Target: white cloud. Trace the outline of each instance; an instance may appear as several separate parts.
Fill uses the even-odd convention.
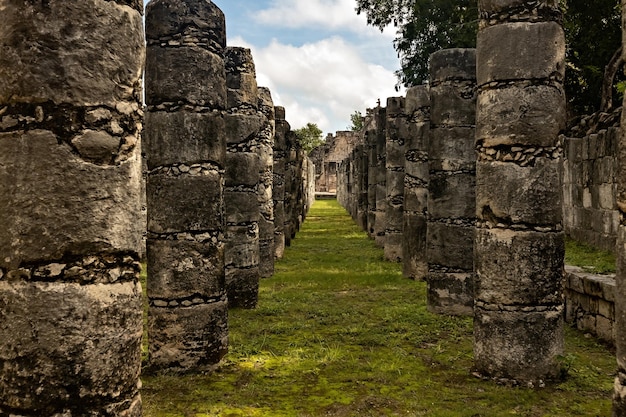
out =
[[[381,37],[379,30],[368,25],[365,15],[356,15],[356,0],[272,0],[270,8],[261,11],[256,14],[258,21],[266,25],[292,28],[315,27],[333,30],[344,30],[367,36]],[[384,31],[383,35],[390,40],[394,38],[395,31],[390,28]]]
[[[302,127],[308,122],[316,123],[325,132],[343,130],[350,124],[350,115],[356,110],[363,112],[368,107],[374,107],[378,98],[384,105],[386,97],[400,95],[394,89],[396,78],[392,71],[386,69],[379,65],[368,63],[357,53],[357,47],[337,36],[312,43],[308,43],[298,47],[281,43],[275,40],[265,47],[256,47],[239,38],[234,38],[229,44],[251,48],[256,66],[258,84],[266,86],[271,89],[275,104],[286,107],[287,119],[294,128]]]

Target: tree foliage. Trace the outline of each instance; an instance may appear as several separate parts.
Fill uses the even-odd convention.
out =
[[[304,150],[307,154],[314,148],[324,143],[322,135],[322,130],[314,123],[307,123],[307,125],[301,128],[294,130],[294,132],[300,144]]]
[[[394,46],[401,59],[401,69],[396,72],[400,84],[407,87],[420,84],[428,79],[428,59],[431,53],[449,47],[475,47],[477,30],[477,0],[357,0],[357,13],[366,15],[369,24],[382,30],[391,23],[398,28]],[[605,68],[621,44],[620,3],[616,0],[560,0],[564,15],[564,26],[567,44],[566,58],[567,62],[565,89],[568,100],[569,115],[591,113],[599,109]]]
[[[348,127],[349,130],[354,131],[361,131],[364,125],[364,119],[362,113],[359,111],[355,111],[350,117],[351,122],[351,126]]]
[[[567,66],[565,84],[566,92],[568,99],[568,109],[571,114],[588,114],[598,110],[600,106],[601,92],[605,68],[614,54],[621,45],[621,11],[619,2],[615,0],[569,0],[561,2],[564,10],[564,24],[567,46],[566,54]]]
[[[394,42],[394,46],[401,59],[401,69],[396,72],[400,84],[406,86],[419,85],[428,79],[428,58],[432,53],[442,49],[453,47],[475,47],[477,28],[477,5],[476,0],[357,0],[357,6],[356,10],[358,14],[365,13],[368,23],[382,30],[387,26],[392,24],[397,27],[397,36]]]

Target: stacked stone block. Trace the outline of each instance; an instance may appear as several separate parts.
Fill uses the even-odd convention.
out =
[[[280,259],[283,257],[285,248],[285,199],[287,144],[287,137],[290,131],[290,125],[285,119],[285,109],[281,106],[275,106],[275,139],[273,151],[274,155],[273,174],[273,187],[274,217],[274,236],[275,258]]]
[[[418,280],[425,279],[428,271],[428,263],[426,247],[427,238],[428,188],[429,171],[428,152],[430,129],[430,100],[428,86],[418,86],[407,89],[405,111],[409,119],[409,129],[410,133],[406,144],[405,157],[403,232],[403,273],[405,277]]]
[[[578,241],[587,243],[598,248],[614,252],[619,221],[619,212],[616,205],[616,179],[615,175],[617,160],[617,148],[619,141],[619,127],[611,126],[580,137],[563,137],[563,164],[562,173],[564,229],[567,235]]]
[[[482,375],[536,385],[558,374],[558,357],[563,353],[563,261],[564,251],[559,172],[561,150],[558,139],[559,132],[565,126],[565,98],[563,89],[565,44],[558,2],[546,0],[535,2],[485,0],[479,3],[480,25],[477,46],[477,79],[479,90],[477,107],[476,146],[478,151],[476,197],[478,223],[476,232],[475,255],[477,278],[474,351],[476,368]]]
[[[387,99],[386,126],[386,186],[386,225],[384,243],[384,259],[394,262],[401,262],[402,258],[404,189],[405,165],[405,147],[409,135],[408,126],[408,119],[405,112],[405,97],[391,97]]]
[[[142,5],[138,2],[116,2],[93,0],[84,2],[42,2],[0,1],[3,22],[0,31],[0,179],[2,228],[0,238],[0,415],[32,416],[141,415],[139,387],[142,328],[142,293],[138,278],[142,228],[140,204],[141,180],[140,134],[142,127],[141,91],[144,56]]]
[[[148,323],[150,366],[155,370],[186,372],[212,370],[227,351],[227,301],[224,278],[223,193],[226,140],[226,124],[224,112],[227,103],[226,76],[224,61],[225,35],[225,20],[222,11],[215,4],[202,0],[153,0],[148,4],[146,13],[147,53],[146,77],[147,127],[144,151],[147,161],[148,238],[147,243],[149,317]]]
[[[449,49],[433,53],[430,58],[430,101],[431,105],[430,136],[428,151],[429,164],[428,195],[427,252],[429,273],[426,278],[428,285],[428,307],[431,311],[444,314],[471,315],[473,310],[474,279],[473,246],[475,222],[475,159],[474,146],[476,95],[476,70],[475,49]]]
[[[254,62],[249,48],[229,47],[225,51],[225,60],[227,79],[228,112],[225,117],[226,125],[227,150],[225,160],[224,209],[225,255],[225,281],[229,307],[255,308],[258,300],[259,272],[259,220],[260,216],[259,193],[260,171],[259,167],[258,140],[266,121],[265,115],[258,110],[259,99]]]
[[[267,278],[272,276],[274,272],[274,220],[273,183],[274,179],[273,166],[273,152],[275,132],[275,117],[274,106],[270,90],[264,87],[259,87],[259,109],[265,117],[263,126],[257,138],[258,144],[257,152],[259,156],[259,176],[258,199],[260,212],[259,223],[259,274],[261,278]]]
[[[367,230],[368,204],[368,159],[367,146],[365,143],[357,146],[355,158],[358,165],[357,170],[359,174],[358,182],[356,191],[357,193],[357,216],[356,214],[357,223],[363,230]]]

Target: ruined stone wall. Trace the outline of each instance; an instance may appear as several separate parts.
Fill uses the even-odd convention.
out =
[[[564,238],[562,228],[559,133],[565,126],[565,97],[563,86],[565,67],[565,41],[558,2],[550,0],[533,2],[485,0],[479,3],[479,29],[477,43],[477,78],[479,89],[476,123],[476,144],[478,151],[476,200],[478,221],[475,244],[475,263],[477,275],[474,328],[475,333],[474,352],[476,369],[484,376],[511,380],[530,385],[539,385],[559,374],[558,356],[563,354],[563,272]]]
[[[142,241],[140,134],[143,122],[141,80],[145,52],[141,2],[92,0],[87,2],[41,2],[1,1],[0,54],[0,217],[2,221],[0,244],[0,415],[39,416],[141,416],[140,381],[142,322],[142,294],[139,282],[139,253]]]
[[[395,262],[401,262],[402,256],[404,200],[405,156],[405,149],[409,134],[408,118],[405,109],[405,97],[391,97],[387,99],[386,126],[386,145],[385,149],[386,157],[386,224],[384,242],[384,259]]]
[[[146,101],[148,106],[146,138],[144,150],[147,162],[148,240],[147,244],[149,317],[148,328],[150,350],[149,363],[153,369],[183,372],[207,371],[215,367],[227,351],[227,301],[224,278],[223,192],[227,126],[224,113],[227,103],[226,75],[223,57],[226,42],[224,14],[213,3],[197,0],[184,3],[178,0],[153,0],[147,5],[146,28],[148,49],[146,71]]]
[[[616,203],[617,181],[616,177],[617,163],[617,150],[619,139],[619,119],[621,115],[621,108],[610,114],[601,113],[583,118],[581,122],[562,137],[563,145],[562,187],[563,193],[563,225],[566,234],[574,239],[591,245],[598,248],[615,252],[615,247],[619,222],[619,214]]]
[[[379,108],[375,115],[376,119],[376,129],[374,135],[374,146],[370,149],[373,153],[371,162],[373,163],[372,171],[374,179],[373,197],[375,202],[374,206],[375,214],[375,219],[372,236],[377,246],[383,248],[385,241],[385,233],[387,226],[387,221],[386,217],[387,211],[387,187],[386,178],[387,174],[386,163],[386,108]]]
[[[427,238],[428,186],[429,174],[428,151],[430,135],[430,94],[427,86],[411,87],[407,92],[405,110],[408,117],[409,131],[405,152],[404,202],[403,223],[403,241],[402,245],[403,257],[403,273],[406,277],[420,280],[425,279],[428,272],[428,261],[426,247]]]
[[[428,309],[439,313],[469,315],[473,313],[474,295],[474,259],[473,254],[475,219],[476,158],[474,148],[476,109],[476,57],[474,49],[447,49],[432,54],[430,58],[430,100],[431,108],[429,145],[428,149],[429,169],[428,193],[427,255],[429,272],[426,278],[428,285]]]
[[[346,131],[337,131],[335,135],[329,134],[326,138],[325,143],[312,150],[310,156],[316,167],[316,191],[321,192],[337,192],[337,170],[338,166],[344,159],[348,158],[353,149],[359,144],[363,144],[364,138],[362,132]]]

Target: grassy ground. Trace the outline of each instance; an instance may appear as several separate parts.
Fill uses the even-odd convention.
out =
[[[219,371],[209,375],[178,377],[174,376],[144,377],[143,397],[146,417],[182,416],[186,417],[225,416],[428,416],[432,417],[573,416],[609,416],[615,365],[614,355],[603,346],[571,329],[566,332],[566,353],[562,359],[563,372],[568,375],[562,382],[539,389],[500,386],[472,376],[472,319],[432,315],[425,308],[425,284],[402,278],[400,265],[382,261],[382,253],[356,226],[335,201],[317,201],[300,233],[277,266],[277,275],[261,282],[259,307],[254,310],[233,310],[230,315],[230,351]]]
[[[566,247],[565,262],[570,265],[581,267],[588,272],[599,274],[610,274],[616,272],[616,260],[615,255],[608,251],[599,250],[588,245],[571,239],[566,239]]]

